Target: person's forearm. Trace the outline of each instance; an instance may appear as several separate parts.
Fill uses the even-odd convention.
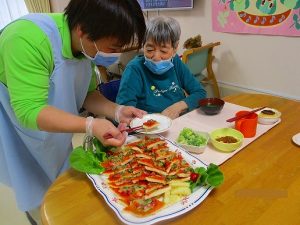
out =
[[[95,91],[91,93],[86,97],[83,107],[88,111],[96,115],[102,115],[107,117],[111,119],[115,119],[115,111],[117,106],[118,105],[114,103],[105,98],[104,96],[99,93],[99,91]]]
[[[40,130],[51,132],[76,133],[84,133],[86,128],[86,118],[81,117],[61,110],[52,106],[47,106],[41,110],[37,118],[37,123]]]

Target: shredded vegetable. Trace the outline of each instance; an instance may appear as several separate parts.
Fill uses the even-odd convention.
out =
[[[185,144],[189,145],[198,146],[204,145],[206,142],[206,138],[202,136],[196,132],[189,128],[184,128],[180,133],[178,139],[177,137],[177,142],[181,144]]]

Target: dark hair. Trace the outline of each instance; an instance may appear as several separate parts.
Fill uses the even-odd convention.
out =
[[[102,38],[109,37],[117,38],[121,45],[136,45],[141,47],[144,37],[146,27],[142,10],[137,0],[71,0],[65,9],[65,12],[70,30],[74,28],[78,25],[80,25],[83,32],[88,35],[88,38],[93,41],[98,40]]]

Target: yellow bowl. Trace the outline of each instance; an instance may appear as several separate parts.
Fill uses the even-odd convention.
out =
[[[213,146],[218,150],[224,152],[230,152],[234,151],[240,147],[242,145],[244,137],[242,133],[240,131],[230,128],[222,128],[214,130],[210,134],[210,139]],[[217,139],[223,137],[229,136],[234,138],[238,141],[237,142],[231,143],[226,143],[222,141],[218,141]]]

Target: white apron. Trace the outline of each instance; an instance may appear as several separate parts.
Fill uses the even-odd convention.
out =
[[[59,174],[68,168],[68,157],[72,149],[72,133],[51,133],[27,129],[21,126],[17,120],[10,104],[10,99],[6,86],[0,82],[0,182],[10,186],[15,192],[18,206],[21,210],[26,211],[38,207],[41,203],[44,195],[50,185]],[[49,89],[48,104],[70,113],[78,115],[79,110],[82,106],[87,94],[92,72],[91,63],[88,59],[65,59],[62,55],[62,40],[58,29],[52,18],[44,14],[29,14],[19,19],[30,20],[40,27],[47,35],[50,41],[53,50],[54,58],[54,69],[49,80]]]

